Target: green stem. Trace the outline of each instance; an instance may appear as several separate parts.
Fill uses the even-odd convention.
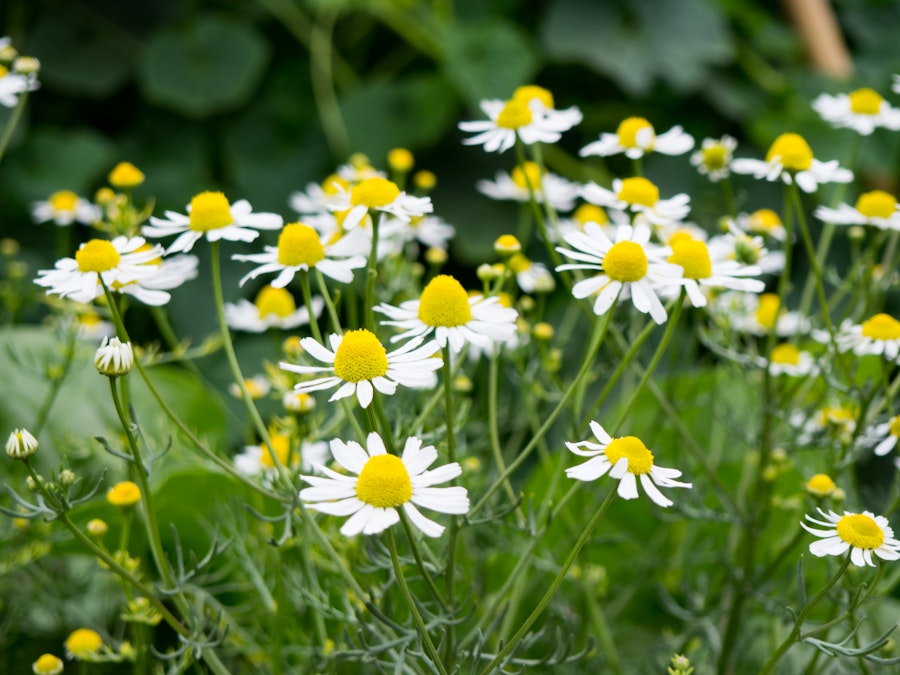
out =
[[[8,121],[3,133],[2,137],[0,137],[0,160],[1,162],[8,144],[24,110],[28,95],[28,90],[22,92],[15,108]]]
[[[350,141],[338,102],[332,70],[333,35],[338,11],[323,4],[311,26],[309,44],[311,81],[314,99],[322,126],[333,156],[344,157],[349,151]]]
[[[313,336],[317,342],[324,345],[323,337],[319,328],[317,319],[314,311],[310,286],[309,272],[303,269],[299,275],[301,290],[306,308],[309,316],[309,323],[311,330]]]
[[[445,418],[447,433],[448,463],[456,462],[455,453],[456,444],[455,436],[454,403],[453,399],[451,365],[450,366],[451,348],[449,342],[443,347],[442,379],[445,403]],[[455,605],[455,573],[459,526],[459,520],[457,516],[451,514],[448,533],[447,560],[445,571],[445,581],[446,603],[452,609]],[[452,667],[455,633],[454,628],[451,624],[448,628],[445,644],[444,652],[447,662]],[[456,484],[455,480],[450,484]]]
[[[53,404],[54,403],[63,383],[71,368],[74,358],[77,333],[77,328],[73,324],[69,329],[69,333],[64,356],[64,360],[59,374],[51,381],[50,388],[41,405],[35,423],[32,428],[32,433],[37,437],[43,429]]]
[[[441,595],[431,575],[425,566],[414,533],[404,510],[398,509],[400,520],[410,544],[410,547],[415,561],[423,578],[428,586],[432,594],[442,610],[446,612],[448,608]]]
[[[499,353],[494,353],[491,358],[489,368],[489,387],[488,400],[489,430],[491,449],[498,470],[501,475],[506,472],[506,466],[500,443],[498,423],[498,375],[500,358]],[[512,505],[518,500],[516,494],[508,477],[503,481],[503,487]],[[517,505],[516,514],[520,527],[525,525],[525,518],[521,508]],[[497,352],[501,349],[498,345]]]
[[[333,331],[338,334],[342,334],[343,332],[333,300],[324,277],[320,271],[316,268],[316,276],[320,291],[324,300],[326,309],[330,319]]]
[[[379,236],[380,215],[370,210],[369,212],[372,222],[372,242],[366,269],[366,279],[364,305],[364,319],[366,327],[373,332],[375,331],[375,321],[373,309],[375,302],[375,286],[377,278],[377,251]]]

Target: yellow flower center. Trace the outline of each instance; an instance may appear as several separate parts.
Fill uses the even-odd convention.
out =
[[[534,85],[525,85],[517,88],[512,96],[513,100],[522,101],[527,105],[530,101],[536,98],[548,109],[554,109],[554,101],[552,93],[547,89]]]
[[[352,189],[350,199],[352,205],[356,206],[361,205],[370,208],[380,208],[389,205],[401,194],[397,185],[391,181],[381,177],[372,177],[362,181]]]
[[[498,127],[510,129],[514,130],[526,126],[532,122],[533,117],[527,101],[513,99],[508,101],[498,116],[496,123]]]
[[[512,170],[511,177],[516,186],[525,190],[529,189],[534,190],[540,189],[542,172],[539,166],[534,162],[525,162],[524,166],[518,165]]]
[[[628,472],[638,475],[649,473],[653,465],[653,455],[639,438],[632,436],[613,439],[604,452],[608,460],[614,465],[623,457],[628,457]]]
[[[0,65],[0,78],[2,78],[6,76],[9,72],[8,68],[4,66]]]
[[[720,144],[714,144],[702,149],[702,161],[706,168],[713,171],[722,169],[726,167],[728,163],[728,151],[726,147]]]
[[[879,313],[862,323],[862,335],[871,339],[884,341],[900,339],[900,322],[887,314]]]
[[[774,329],[780,309],[779,297],[776,294],[766,293],[759,296],[755,317],[758,324],[769,330]]]
[[[778,214],[771,209],[759,209],[751,214],[749,218],[749,229],[754,232],[761,232],[766,233],[777,227],[782,226],[783,224]]]
[[[259,318],[263,319],[268,316],[275,315],[283,319],[289,316],[295,312],[296,306],[292,295],[285,288],[275,288],[271,286],[265,286],[260,290],[253,304],[257,307],[259,314]]]
[[[284,226],[279,236],[278,245],[278,262],[288,267],[304,266],[311,268],[326,257],[324,248],[315,229],[302,223],[291,223]]]
[[[289,461],[290,451],[290,438],[286,435],[279,434],[270,436],[271,445],[281,466],[287,466]],[[275,468],[275,463],[267,445],[263,442],[260,446],[262,453],[260,460],[263,466],[269,468]]]
[[[125,507],[130,506],[136,503],[140,500],[141,496],[140,488],[134,483],[130,481],[119,482],[107,491],[107,499],[109,503],[115,506]]]
[[[343,380],[354,383],[385,375],[388,369],[388,362],[385,348],[374,334],[364,328],[346,332],[336,352],[334,363],[335,374]]]
[[[776,157],[780,158],[780,162],[784,169],[792,171],[802,171],[807,169],[811,166],[813,158],[812,150],[803,137],[795,133],[785,133],[775,139],[766,156],[766,162],[772,162]]]
[[[511,256],[507,263],[510,269],[515,275],[529,270],[534,264],[525,256],[519,253]]]
[[[637,204],[651,207],[656,204],[659,199],[659,190],[652,182],[642,177],[630,177],[622,180],[622,184],[617,196],[620,199],[630,204]]]
[[[815,475],[807,481],[806,487],[808,491],[819,496],[826,496],[832,493],[836,487],[835,482],[826,474],[819,473]]]
[[[356,487],[356,495],[361,501],[378,508],[395,508],[409,501],[412,495],[412,488],[410,476],[401,459],[394,455],[385,454],[372,457],[367,461],[359,475]]]
[[[890,434],[896,437],[900,437],[900,416],[895,416],[890,420],[889,427]]]
[[[655,138],[655,133],[653,127],[645,118],[639,117],[629,117],[622,121],[617,128],[617,135],[621,146],[628,148],[635,148],[640,147],[647,150],[652,150],[653,145]],[[649,134],[647,134],[650,140],[649,144],[642,145],[638,146],[637,137],[638,133],[649,128]]]
[[[222,192],[211,192],[207,191],[193,197],[190,204],[189,225],[190,229],[199,232],[204,232],[225,227],[234,223],[230,208],[230,203]]]
[[[108,240],[92,239],[81,247],[74,256],[80,272],[103,272],[115,268],[121,260],[120,254]]]
[[[410,171],[414,165],[415,160],[413,154],[408,150],[404,148],[395,148],[388,152],[387,160],[389,166],[392,170],[404,173]]]
[[[624,283],[638,281],[646,275],[648,268],[648,259],[642,247],[635,242],[623,241],[613,245],[603,259],[603,270],[610,279]]]
[[[323,192],[328,195],[336,195],[341,189],[345,190],[349,188],[349,183],[337,174],[331,174],[325,179],[321,185]]]
[[[115,166],[108,176],[109,183],[115,187],[125,189],[133,188],[143,183],[145,179],[144,174],[139,169],[129,162],[121,162]]]
[[[442,326],[448,327],[464,325],[472,320],[471,308],[465,291],[460,282],[450,275],[438,275],[431,280],[424,289],[420,298],[418,317],[426,325],[435,327]]]
[[[830,424],[843,427],[855,422],[857,412],[855,408],[839,406],[826,406],[821,410],[820,417],[820,422],[822,426],[826,426]]]
[[[709,278],[712,274],[712,266],[708,248],[704,242],[690,238],[678,238],[675,242],[669,241],[674,253],[667,260],[684,268],[683,277],[691,279],[700,279]]]
[[[884,542],[884,533],[872,517],[862,514],[844,515],[838,522],[836,526],[837,533],[840,538],[855,548],[870,550],[879,548]]]
[[[65,190],[59,191],[51,195],[48,201],[55,212],[69,212],[74,211],[78,198],[77,194],[71,191]]]
[[[509,234],[504,234],[497,238],[494,245],[495,250],[499,253],[515,253],[521,251],[521,244],[515,235]]]
[[[64,665],[61,659],[52,654],[47,653],[42,655],[32,664],[32,671],[38,675],[57,675],[63,672]]]
[[[786,343],[778,345],[771,350],[770,361],[773,363],[791,365],[798,365],[800,360],[800,351],[794,346]]]
[[[582,225],[588,222],[593,222],[602,225],[609,222],[608,215],[602,207],[590,203],[586,203],[579,206],[575,211],[573,215],[575,221]]]
[[[75,658],[81,658],[97,654],[100,650],[103,643],[102,638],[96,631],[82,628],[72,632],[65,641],[64,645],[67,651]]]
[[[874,115],[878,113],[884,99],[874,90],[870,88],[861,88],[849,94],[850,103],[852,112],[858,114]]]
[[[856,209],[864,216],[869,217],[888,218],[896,212],[897,208],[897,201],[894,196],[886,192],[879,190],[875,190],[861,194],[856,203]]]

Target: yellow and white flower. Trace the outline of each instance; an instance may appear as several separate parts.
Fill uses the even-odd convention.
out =
[[[293,390],[306,393],[339,387],[328,401],[333,401],[356,395],[361,407],[366,408],[372,403],[375,389],[385,395],[393,395],[399,385],[416,389],[433,388],[438,383],[434,372],[442,367],[442,359],[433,357],[439,349],[433,340],[423,344],[423,338],[412,339],[398,349],[388,353],[375,334],[365,329],[349,331],[343,335],[332,334],[329,338],[330,350],[309,336],[301,340],[301,345],[312,358],[331,365],[326,367],[297,365],[285,362],[279,363],[282,369],[303,375],[333,373],[324,377],[298,383]]]
[[[544,264],[539,262],[534,262],[521,253],[513,254],[505,263],[515,276],[517,283],[522,291],[526,293],[549,293],[555,289],[555,280],[553,276]]]
[[[422,507],[441,513],[461,515],[469,511],[468,491],[461,486],[435,487],[461,475],[461,467],[456,461],[428,471],[439,455],[434,446],[423,446],[420,439],[413,437],[407,439],[400,457],[387,453],[381,436],[374,432],[368,435],[365,448],[355,441],[332,440],[330,445],[335,461],[354,476],[349,476],[329,469],[323,465],[316,467],[325,477],[302,475],[301,479],[310,485],[298,493],[307,508],[337,516],[350,516],[340,530],[343,535],[378,534],[400,521],[400,507],[412,524],[428,537],[439,537],[445,528],[422,514],[417,507]]]
[[[632,177],[623,179],[614,178],[611,191],[592,182],[582,187],[582,197],[589,202],[610,209],[614,209],[642,214],[653,225],[664,225],[683,220],[690,210],[690,197],[683,192],[668,199],[660,199],[659,188],[645,177]]]
[[[134,365],[134,355],[132,346],[130,342],[122,343],[118,337],[109,338],[104,337],[100,346],[96,351],[94,357],[94,365],[101,374],[112,377],[127,374]]]
[[[31,212],[33,220],[37,223],[52,221],[58,226],[67,226],[77,222],[87,225],[93,224],[101,219],[102,213],[99,208],[70,190],[62,190],[54,193],[45,201],[33,202]]]
[[[298,191],[293,193],[289,196],[288,202],[291,208],[302,216],[313,215],[330,210],[331,206],[338,200],[341,189],[346,190],[350,188],[350,183],[337,174],[331,174],[321,184],[309,183],[305,192]]]
[[[767,236],[779,241],[784,241],[786,235],[786,231],[783,223],[780,217],[773,209],[759,209],[749,214],[739,214],[734,224],[741,231],[756,235]]]
[[[151,238],[179,235],[168,249],[167,253],[188,252],[198,240],[204,237],[211,242],[221,240],[251,242],[259,236],[259,230],[276,230],[281,228],[284,223],[280,215],[269,213],[252,213],[252,207],[246,199],[231,204],[223,193],[207,191],[193,197],[184,214],[169,211],[165,212],[166,219],[151,217],[150,224],[142,227],[142,234]]]
[[[703,140],[700,150],[693,153],[690,160],[692,165],[696,167],[701,175],[706,175],[714,183],[729,177],[731,164],[737,144],[737,140],[728,135],[724,135],[719,139],[707,138]]]
[[[878,456],[884,456],[890,453],[897,445],[900,434],[900,415],[892,417],[886,422],[875,425],[863,434],[866,444],[876,443],[874,449],[874,454]]]
[[[273,449],[281,466],[290,469],[294,469],[298,467],[303,471],[313,471],[317,465],[325,464],[330,456],[328,444],[324,441],[304,442],[300,444],[299,452],[292,452],[290,436],[282,434],[271,434],[270,441]],[[269,449],[265,442],[258,445],[245,446],[243,451],[234,457],[235,468],[241,473],[251,476],[262,476],[267,482],[274,480],[277,474],[275,462]]]
[[[845,320],[841,325],[835,337],[835,344],[840,353],[851,351],[858,356],[869,355],[883,356],[888,360],[897,361],[900,356],[900,321],[885,313],[878,313],[858,325],[849,320]],[[813,331],[813,337],[820,342],[829,343],[831,338],[826,331]]]
[[[727,292],[716,297],[710,309],[723,320],[725,324],[735,331],[761,336],[766,335],[774,331],[777,336],[784,337],[807,334],[810,329],[810,320],[796,311],[790,311],[784,306],[779,306],[779,297],[772,293],[757,294],[753,293]]]
[[[10,435],[5,445],[5,448],[8,456],[13,459],[23,460],[35,454],[39,446],[37,439],[25,428],[16,428]]]
[[[803,137],[795,133],[784,133],[775,139],[768,151],[765,160],[747,159],[734,159],[730,168],[736,174],[752,174],[755,178],[770,181],[780,180],[789,185],[795,183],[799,188],[808,193],[814,193],[820,183],[847,183],[853,180],[853,173],[849,170],[840,167],[837,160],[825,162],[816,160],[809,145]]]
[[[812,103],[812,107],[822,118],[836,128],[850,128],[862,135],[869,135],[879,126],[893,131],[900,129],[900,109],[894,108],[876,91],[866,87],[854,91],[849,94],[842,93],[837,95],[821,94]]]
[[[848,225],[871,225],[880,229],[900,231],[900,208],[895,197],[889,193],[879,190],[873,190],[860,195],[854,207],[844,203],[835,208],[820,206],[815,210],[814,215],[821,220],[830,223]]]
[[[261,289],[252,303],[243,298],[234,303],[226,303],[224,307],[226,322],[231,329],[257,333],[262,333],[270,328],[291,329],[309,323],[309,313],[306,307],[297,308],[293,296],[285,289],[267,285]],[[313,296],[312,301],[315,317],[320,316],[324,306],[324,300],[319,296]]]
[[[813,356],[809,352],[801,350],[789,343],[781,343],[773,348],[768,360],[761,359],[761,367],[768,367],[769,371],[773,376],[784,375],[791,377],[804,377],[817,371],[817,367]]]
[[[627,500],[638,498],[637,481],[639,477],[643,489],[652,501],[663,508],[674,504],[658,488],[691,488],[692,484],[674,480],[682,475],[682,471],[656,466],[652,453],[639,438],[632,436],[612,438],[599,423],[593,421],[589,424],[596,441],[565,442],[568,449],[577,455],[590,458],[587,462],[565,469],[568,477],[583,481],[593,481],[607,474],[619,481],[617,492],[620,497]]]
[[[632,159],[640,159],[645,153],[654,152],[675,156],[686,153],[694,147],[694,138],[683,131],[682,126],[675,126],[665,133],[657,135],[653,126],[643,117],[628,117],[620,123],[615,133],[602,133],[598,141],[589,144],[580,150],[579,155],[583,157],[594,155],[606,157],[622,153]]]
[[[485,121],[465,121],[458,124],[460,130],[476,134],[461,141],[466,145],[482,145],[487,152],[504,152],[515,144],[517,136],[526,145],[537,143],[555,143],[561,138],[561,134],[581,122],[582,116],[579,110],[574,107],[559,112],[546,104],[546,99],[539,96],[530,97],[523,95],[506,101],[495,99],[481,101],[480,108],[489,119]]]
[[[564,241],[576,250],[558,247],[557,251],[569,258],[579,261],[558,266],[557,271],[580,269],[598,271],[595,276],[577,282],[573,287],[573,296],[580,299],[596,295],[593,308],[595,314],[602,315],[609,311],[620,294],[624,298],[630,297],[637,311],[650,315],[659,325],[666,321],[667,313],[657,294],[662,287],[682,286],[682,267],[665,261],[668,250],[650,243],[650,229],[644,224],[618,226],[614,243],[596,223],[586,223],[583,232],[574,231],[566,234]]]
[[[179,254],[174,256],[162,258],[156,257],[144,264],[152,272],[138,281],[125,284],[114,282],[112,286],[113,291],[129,295],[146,304],[155,306],[166,304],[171,296],[167,291],[180,287],[184,283],[197,277],[199,261],[196,256],[188,254]],[[150,249],[152,245],[144,244],[144,250]]]
[[[867,511],[861,513],[845,512],[842,516],[832,511],[825,512],[820,508],[816,508],[822,519],[815,518],[807,514],[804,518],[811,523],[828,529],[813,528],[802,522],[801,526],[808,532],[820,538],[809,546],[810,553],[818,557],[830,556],[843,556],[849,549],[851,562],[857,566],[875,566],[873,554],[882,560],[891,561],[900,559],[900,541],[896,540],[887,519]]]
[[[17,105],[19,96],[23,93],[33,91],[39,88],[39,83],[34,74],[26,74],[14,72],[10,72],[8,68],[0,64],[0,105],[11,108]]]
[[[476,183],[476,190],[495,200],[512,200],[520,202],[528,202],[531,198],[530,188],[537,203],[548,204],[557,211],[568,211],[572,209],[580,192],[580,186],[557,175],[541,170],[535,162],[526,162],[524,166],[518,165],[509,173],[498,171],[494,181],[480,180]]]
[[[405,245],[416,241],[427,247],[446,250],[451,239],[455,236],[456,230],[441,217],[433,215],[418,216],[406,221],[394,218],[387,219],[380,224],[379,241],[386,242],[391,253],[400,253]],[[379,250],[379,259],[383,256]]]
[[[370,211],[386,213],[401,220],[408,221],[415,217],[422,216],[433,211],[433,206],[430,197],[414,197],[401,190],[394,182],[379,176],[375,176],[364,180],[348,189],[338,185],[338,192],[329,206],[330,211],[341,212],[348,211],[341,224],[345,230],[351,230],[361,223]]]

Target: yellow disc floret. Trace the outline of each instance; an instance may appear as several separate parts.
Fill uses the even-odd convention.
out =
[[[70,212],[74,211],[78,200],[77,194],[68,190],[56,191],[51,195],[48,201],[53,210],[58,213],[63,212]]]
[[[361,501],[378,508],[395,508],[409,501],[412,496],[412,488],[411,481],[408,471],[400,458],[394,455],[383,454],[372,457],[367,461],[359,475],[356,487],[356,495]]]
[[[268,316],[275,315],[283,319],[293,314],[296,310],[296,306],[292,295],[285,288],[276,288],[267,285],[260,290],[254,302],[259,312],[259,318],[263,319]]]
[[[623,241],[613,245],[603,259],[603,270],[610,279],[624,283],[634,282],[644,278],[648,269],[648,259],[642,247],[635,242]]]
[[[67,652],[74,658],[79,659],[98,654],[103,644],[102,637],[96,631],[89,629],[81,628],[72,632],[65,641],[64,645]]]
[[[32,665],[32,671],[37,675],[57,675],[63,672],[64,666],[63,661],[53,654],[45,653],[38,658]]]
[[[773,209],[760,209],[749,215],[748,228],[751,232],[757,232],[766,233],[770,232],[773,228],[783,226],[780,216]]]
[[[655,132],[652,125],[644,118],[640,117],[629,117],[622,121],[617,128],[617,134],[620,145],[627,148],[641,148],[647,150],[652,150],[655,138]],[[646,138],[650,140],[639,145],[637,135],[642,132],[642,140]]]
[[[408,149],[402,148],[395,148],[390,150],[387,156],[387,161],[390,168],[394,171],[402,173],[406,173],[412,169],[415,161],[413,155]]]
[[[525,85],[517,88],[513,95],[513,99],[527,103],[534,99],[538,99],[547,109],[554,109],[554,101],[552,93],[547,89],[534,85]]]
[[[509,269],[515,274],[519,274],[528,271],[533,267],[533,263],[523,254],[519,253],[510,257],[510,258],[507,262]]]
[[[802,171],[808,169],[812,165],[813,155],[811,148],[803,137],[795,133],[785,133],[776,138],[766,155],[767,164],[778,158],[782,166],[789,171]]]
[[[584,203],[575,210],[573,217],[575,221],[582,225],[588,222],[593,222],[602,225],[608,223],[609,219],[607,213],[602,207],[588,203]]]
[[[880,313],[863,322],[862,327],[862,335],[871,339],[884,341],[900,339],[900,322],[889,315],[884,313]]]
[[[694,239],[680,238],[674,242],[670,241],[673,252],[668,261],[683,267],[683,277],[694,280],[709,278],[712,274],[712,266],[708,248],[704,242]]]
[[[108,176],[109,183],[114,187],[122,189],[130,189],[136,187],[144,182],[145,178],[144,174],[139,169],[129,162],[119,162],[113,169]]]
[[[630,204],[636,204],[651,207],[657,203],[659,199],[659,189],[650,181],[642,177],[631,177],[623,180],[619,191],[617,195],[618,199],[622,200]]]
[[[229,201],[222,192],[213,192],[207,191],[193,197],[190,204],[189,225],[190,229],[199,232],[205,232],[226,227],[234,222]]]
[[[464,325],[472,321],[472,313],[467,294],[460,282],[450,275],[438,275],[432,279],[424,289],[420,298],[418,317],[426,325],[436,327],[440,326],[449,327]]]
[[[890,420],[889,424],[889,428],[890,434],[896,437],[900,437],[900,416],[895,416]]]
[[[321,186],[324,193],[328,195],[334,195],[339,193],[341,189],[346,190],[350,188],[349,183],[337,174],[331,174],[322,182]]]
[[[769,359],[773,363],[789,365],[798,365],[800,360],[800,351],[794,346],[790,344],[784,343],[773,348]]]
[[[311,227],[301,223],[289,223],[283,228],[279,236],[278,245],[278,262],[288,267],[304,266],[310,269],[325,258],[325,252],[316,230]]]
[[[350,201],[355,206],[361,205],[370,208],[380,208],[390,204],[401,194],[398,186],[390,180],[380,177],[372,177],[364,180],[354,187],[351,192]]]
[[[628,457],[628,472],[638,475],[649,473],[653,465],[653,456],[651,452],[638,437],[631,436],[612,439],[604,452],[608,460],[614,465],[623,457]]]
[[[107,501],[114,506],[125,507],[131,506],[140,501],[141,495],[140,488],[134,483],[130,481],[124,481],[118,483],[109,489],[107,493]]]
[[[108,240],[93,239],[86,243],[76,252],[75,257],[79,271],[83,273],[92,272],[103,272],[113,269],[119,264],[121,257],[119,253]]]
[[[811,493],[822,498],[829,495],[835,490],[836,485],[832,478],[826,474],[819,473],[810,478],[805,487]]]
[[[870,516],[863,514],[844,515],[836,525],[837,534],[841,539],[856,548],[870,550],[879,548],[884,542],[884,532]]]
[[[897,209],[897,201],[894,196],[886,192],[879,190],[875,190],[861,194],[856,203],[856,209],[863,215],[870,218],[887,218],[896,213]]]
[[[522,165],[517,165],[511,173],[511,177],[516,186],[524,190],[538,190],[541,186],[541,179],[542,173],[540,167],[534,162],[527,161]]]
[[[527,101],[515,99],[508,101],[498,116],[496,122],[498,127],[510,129],[514,130],[526,126],[532,122],[533,116]]]
[[[270,442],[280,465],[284,467],[288,465],[290,456],[291,445],[289,436],[282,434],[270,435]],[[262,451],[260,461],[263,466],[272,469],[276,466],[268,446],[264,442],[259,446]]]
[[[768,330],[775,329],[776,322],[781,309],[778,295],[770,293],[764,293],[759,296],[755,317],[758,324]]]
[[[716,171],[724,169],[728,165],[729,151],[725,146],[719,143],[714,143],[702,148],[702,161],[704,166],[711,171]]]
[[[861,88],[849,94],[850,103],[852,112],[857,114],[876,115],[879,111],[884,100],[883,97],[874,90],[870,88]]]
[[[346,332],[335,354],[334,367],[336,375],[345,381],[354,383],[386,375],[388,368],[388,362],[385,348],[374,334],[364,328]]]

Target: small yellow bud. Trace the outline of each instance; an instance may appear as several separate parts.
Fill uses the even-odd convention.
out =
[[[13,71],[23,75],[30,75],[37,74],[40,70],[40,61],[36,58],[28,56],[19,56],[13,63]]]
[[[89,534],[94,537],[99,538],[103,537],[108,531],[108,525],[104,520],[97,518],[88,521],[86,528]]]
[[[828,475],[820,473],[815,475],[808,480],[805,487],[808,492],[818,497],[826,497],[832,494],[836,488],[836,484]]]
[[[522,249],[521,244],[515,236],[511,234],[503,234],[495,241],[494,246],[495,251],[498,255],[507,256],[521,252]]]
[[[494,268],[491,264],[485,263],[478,266],[476,273],[479,279],[484,282],[489,282],[496,278]]]
[[[865,240],[866,233],[864,227],[857,225],[853,225],[848,228],[848,236],[851,241],[857,242],[861,242]]]
[[[102,187],[95,192],[94,201],[101,206],[106,206],[113,203],[116,198],[116,194],[110,187]]]
[[[433,172],[425,170],[419,170],[413,176],[413,183],[416,188],[421,191],[429,191],[435,187],[437,182],[436,176]]]
[[[81,628],[72,632],[65,641],[64,644],[68,657],[79,660],[93,656],[99,653],[103,645],[103,640],[99,633],[89,629]]]
[[[37,675],[57,675],[63,672],[64,665],[62,660],[52,654],[46,653],[38,658],[32,665],[32,671]]]
[[[460,375],[453,379],[452,385],[455,391],[463,393],[468,393],[473,390],[474,386],[471,380],[466,375]]]
[[[387,159],[389,167],[393,171],[404,174],[408,173],[414,165],[414,158],[411,152],[404,148],[393,148],[388,154]]]
[[[58,477],[58,482],[63,486],[69,486],[73,484],[76,480],[76,475],[70,469],[66,469],[61,471]]]
[[[121,162],[115,166],[108,176],[109,183],[114,187],[122,189],[130,189],[140,185],[145,181],[145,176],[139,169],[129,162]]]
[[[140,488],[134,483],[130,481],[124,481],[118,483],[109,489],[107,493],[107,500],[110,504],[124,508],[130,507],[140,501],[141,495]]]
[[[428,263],[432,265],[441,265],[447,262],[448,256],[447,252],[445,249],[437,247],[429,247],[425,253],[425,258]]]
[[[540,322],[534,325],[533,332],[535,339],[542,341],[550,341],[554,336],[555,331],[551,324],[544,322]]]
[[[17,240],[10,238],[0,239],[0,254],[11,257],[17,255],[20,249],[20,245]]]

